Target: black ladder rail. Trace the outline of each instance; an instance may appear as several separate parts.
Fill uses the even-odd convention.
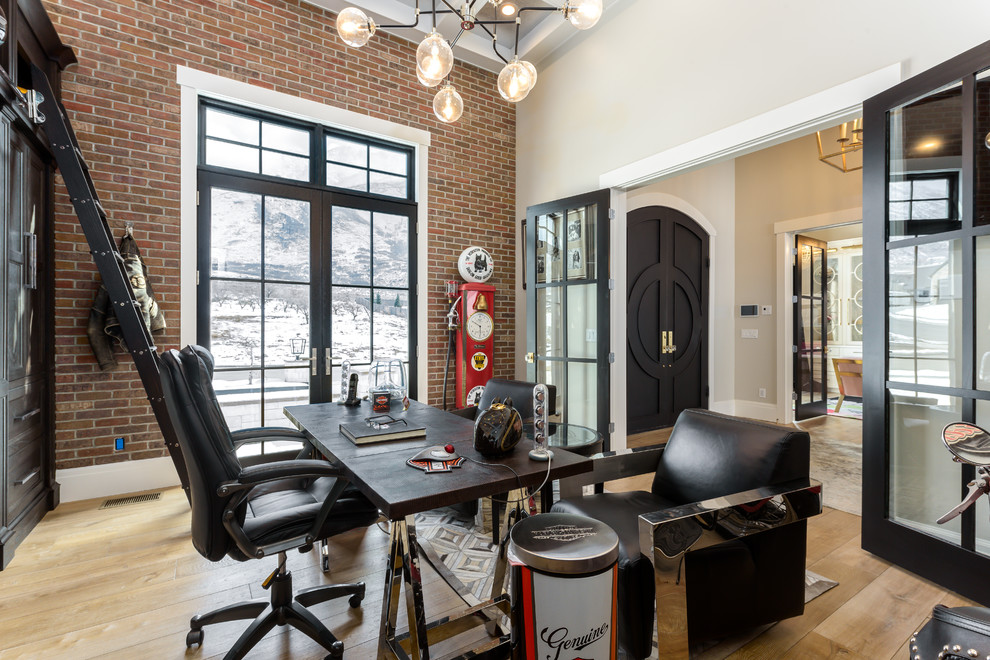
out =
[[[64,108],[58,101],[44,72],[32,63],[32,85],[44,97],[39,106],[46,118],[43,128],[50,142],[57,165],[90,248],[94,260],[110,298],[128,350],[134,361],[186,496],[190,497],[187,470],[167,408],[160,379],[157,348],[148,328],[142,319],[124,268],[124,263],[116,245],[104,208],[100,202],[87,166]]]

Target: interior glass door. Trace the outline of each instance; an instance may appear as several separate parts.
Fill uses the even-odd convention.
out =
[[[794,362],[794,419],[801,420],[827,414],[828,382],[826,365],[828,336],[831,329],[831,317],[828,312],[828,287],[829,271],[826,258],[827,243],[799,235],[795,237],[794,290],[794,342],[793,350]]]
[[[600,430],[607,445],[609,436],[609,305],[608,218],[609,192],[604,190],[531,207],[527,210],[527,342],[528,380],[557,386],[556,409],[561,422],[581,425]]]
[[[954,421],[989,424],[990,391],[983,367],[990,334],[990,279],[990,205],[986,193],[990,177],[990,44],[986,44],[869,100],[864,106],[864,125],[874,127],[874,139],[866,141],[864,163],[864,478],[863,548],[983,604],[990,603],[990,583],[972,577],[990,572],[990,526],[983,501],[944,525],[934,521],[958,504],[976,474],[974,466],[955,463],[941,441],[942,428]]]

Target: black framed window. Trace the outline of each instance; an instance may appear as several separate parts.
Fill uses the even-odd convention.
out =
[[[888,217],[891,224],[891,236],[925,235],[959,228],[959,171],[945,171],[920,174],[892,176],[888,184]]]
[[[415,396],[416,355],[416,204],[413,200],[413,148],[205,100],[201,103],[199,190],[197,341],[211,349],[216,359],[214,386],[231,430],[261,426],[288,426],[283,406],[337,399],[340,364],[346,359],[357,372],[367,374],[374,361],[400,359],[405,366],[410,396]],[[344,163],[361,174],[361,186],[336,178],[330,186],[327,167]],[[359,390],[368,389],[366,375]],[[345,143],[348,149],[330,148]]]

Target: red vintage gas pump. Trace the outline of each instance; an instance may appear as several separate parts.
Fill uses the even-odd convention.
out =
[[[457,330],[456,341],[456,372],[455,407],[460,408],[476,404],[487,382],[493,376],[494,336],[495,323],[494,308],[495,286],[478,283],[466,283],[459,286],[460,306],[459,313],[461,322]]]

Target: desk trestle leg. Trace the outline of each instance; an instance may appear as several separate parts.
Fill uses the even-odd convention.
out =
[[[415,522],[411,515],[402,520],[391,520],[390,542],[383,601],[382,620],[380,630],[378,659],[407,657],[405,651],[396,639],[396,625],[400,595],[399,591],[404,591],[409,625],[408,641],[409,647],[408,656],[413,660],[429,660],[430,656],[420,568],[419,549],[416,541]]]
[[[398,529],[399,523],[392,521],[390,525],[390,538],[385,577],[379,643],[378,660],[384,660],[395,657],[389,646],[391,642],[395,637],[398,606],[402,582],[402,542]]]

